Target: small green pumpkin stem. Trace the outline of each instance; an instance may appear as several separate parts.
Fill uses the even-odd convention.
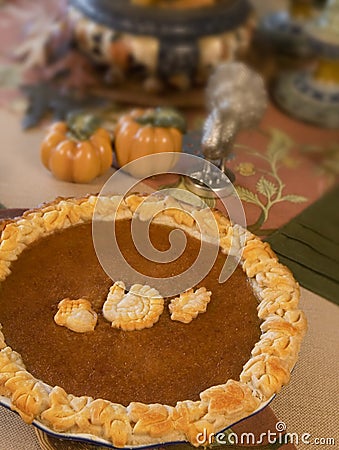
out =
[[[134,119],[138,124],[144,125],[150,125],[154,127],[169,128],[175,128],[179,130],[183,135],[186,131],[186,121],[183,115],[177,110],[173,108],[165,107],[158,107],[153,110],[147,112],[141,116]]]
[[[68,133],[69,137],[76,140],[83,141],[88,140],[93,133],[100,127],[101,121],[98,117],[93,115],[93,114],[81,112],[71,113],[67,115],[66,123],[67,123],[69,131]]]
[[[141,125],[148,125],[155,126],[155,113],[153,109],[152,111],[148,111],[142,115],[133,119]]]

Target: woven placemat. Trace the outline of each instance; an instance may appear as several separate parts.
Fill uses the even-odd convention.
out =
[[[35,433],[35,427],[27,424],[21,419],[19,415],[5,408],[0,406],[0,450],[41,450],[41,447]]]

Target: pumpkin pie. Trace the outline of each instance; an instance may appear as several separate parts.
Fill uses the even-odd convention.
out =
[[[157,196],[147,203],[147,196],[134,194],[126,197],[117,196],[58,199],[37,209],[28,211],[21,217],[3,222],[0,246],[0,395],[10,399],[11,407],[28,423],[36,420],[55,432],[73,434],[85,433],[100,438],[117,447],[156,444],[173,441],[188,441],[197,447],[199,433],[215,433],[256,411],[288,382],[306,329],[304,314],[298,309],[299,287],[289,270],[281,264],[269,246],[216,210],[198,209],[168,197]],[[140,279],[127,288],[122,273],[120,279],[111,280],[99,263],[92,240],[92,222],[95,209],[100,212],[100,220],[114,219],[117,241],[125,259],[139,270]],[[195,286],[170,298],[154,287],[145,285],[143,277],[156,273],[159,279],[180,274],[194,264],[203,240],[214,250],[217,244],[216,259],[207,275]],[[175,229],[181,229],[186,237],[185,249],[176,260],[160,264],[147,259],[136,250],[131,231],[131,220],[145,220],[151,217],[149,237],[156,250],[165,251],[170,247],[169,235]],[[226,259],[234,249],[233,241],[242,253],[239,265],[227,281],[219,283],[219,276]],[[217,233],[209,221],[212,214]]]

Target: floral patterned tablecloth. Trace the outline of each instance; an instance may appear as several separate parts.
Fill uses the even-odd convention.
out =
[[[253,232],[261,236],[267,236],[290,220],[320,197],[337,182],[339,173],[339,131],[319,128],[294,120],[283,113],[271,102],[260,124],[257,129],[239,133],[235,143],[233,153],[230,157],[229,166],[236,175],[235,186],[245,209],[248,227]],[[188,116],[190,125],[193,130],[189,135],[187,151],[194,154],[201,154],[200,146],[201,128],[206,112],[195,112]]]

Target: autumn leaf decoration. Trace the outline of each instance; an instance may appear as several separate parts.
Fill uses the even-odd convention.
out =
[[[280,177],[278,172],[281,162],[286,158],[294,143],[286,134],[275,128],[269,130],[269,141],[266,154],[262,154],[251,148],[237,143],[235,146],[247,151],[253,156],[263,159],[268,163],[269,170],[259,169],[263,174],[257,182],[255,193],[247,188],[237,185],[236,189],[241,200],[258,206],[261,210],[260,214],[256,222],[248,227],[249,230],[259,235],[267,235],[275,230],[261,229],[262,225],[267,221],[271,208],[278,203],[282,202],[301,203],[306,202],[307,198],[303,196],[295,194],[284,194],[285,185]]]

